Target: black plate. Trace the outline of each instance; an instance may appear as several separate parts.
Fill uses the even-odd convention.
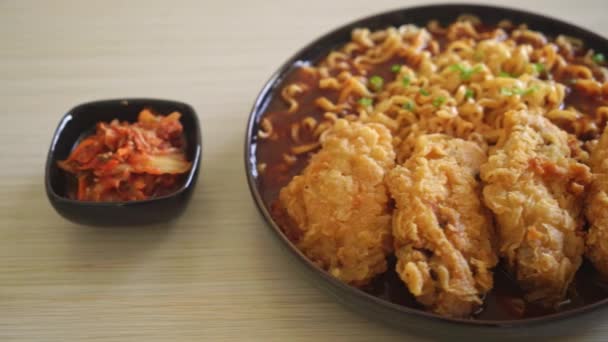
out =
[[[552,36],[563,34],[583,39],[586,47],[601,51],[608,51],[608,40],[587,30],[559,20],[520,10],[477,5],[449,4],[451,5],[432,5],[395,10],[361,19],[341,27],[316,40],[301,50],[284,64],[279,69],[264,86],[256,100],[249,118],[246,135],[245,150],[245,165],[250,191],[262,215],[290,255],[296,258],[302,269],[311,275],[312,280],[348,306],[369,316],[395,325],[412,329],[428,328],[428,332],[434,332],[433,322],[450,323],[450,332],[467,331],[474,327],[479,331],[499,327],[526,327],[523,334],[527,334],[545,323],[591,311],[608,304],[608,297],[588,305],[539,317],[513,320],[452,319],[443,317],[417,309],[395,304],[344,284],[310,262],[286,237],[273,219],[260,194],[256,164],[257,133],[260,121],[276,89],[295,67],[304,63],[314,63],[323,57],[331,50],[344,44],[350,40],[350,35],[353,28],[366,27],[372,30],[383,29],[389,26],[398,26],[411,23],[424,27],[429,20],[436,19],[445,24],[452,22],[461,14],[472,14],[478,16],[487,24],[494,24],[503,19],[510,19],[514,24],[525,23],[531,28]],[[572,329],[570,325],[555,325],[551,326],[553,333],[562,329]],[[585,323],[577,318],[577,328],[583,327]]]
[[[59,123],[52,140],[47,159],[45,177],[46,192],[50,202],[59,214],[67,219],[80,224],[102,226],[131,225],[140,225],[168,221],[182,213],[190,199],[197,180],[201,160],[202,144],[198,118],[193,108],[187,104],[175,101],[152,99],[116,99],[90,102],[79,105],[66,113]],[[66,159],[71,151],[82,137],[93,132],[96,123],[101,121],[108,122],[114,119],[131,122],[137,121],[138,113],[145,108],[150,108],[159,113],[165,115],[178,110],[182,115],[180,120],[184,128],[184,135],[186,139],[186,159],[192,163],[191,170],[185,176],[179,189],[168,195],[145,200],[122,202],[94,202],[73,200],[66,196],[69,175],[57,166],[57,161]]]

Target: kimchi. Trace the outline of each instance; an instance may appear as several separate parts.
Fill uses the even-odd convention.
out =
[[[95,133],[81,141],[66,160],[57,162],[60,168],[75,176],[75,189],[68,194],[72,198],[84,201],[110,201],[108,202],[143,200],[169,194],[179,188],[182,177],[192,166],[185,156],[185,141],[179,112],[173,112],[166,116],[154,114],[151,109],[145,109],[140,112],[136,123],[121,122],[116,119],[110,122],[97,122]]]

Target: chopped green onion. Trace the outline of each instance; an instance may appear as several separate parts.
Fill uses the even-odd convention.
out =
[[[413,111],[415,107],[414,103],[411,101],[409,101],[403,104],[403,109],[410,111]]]
[[[372,76],[369,80],[370,83],[373,89],[377,91],[381,90],[383,86],[384,82],[383,78],[379,76],[375,75],[377,76]]]
[[[455,65],[450,66],[450,70],[455,71],[461,72],[461,73],[465,70],[466,70],[462,65],[458,64],[453,64]]]
[[[500,94],[505,96],[509,96],[513,95],[513,91],[510,89],[505,87],[501,87],[500,90]]]
[[[540,89],[539,88],[537,85],[535,85],[527,89],[523,90],[521,90],[520,95],[528,95]]]
[[[541,73],[545,70],[545,65],[542,63],[535,63],[534,66],[534,70],[535,68],[536,72],[540,74]]]
[[[410,85],[411,80],[409,76],[404,76],[403,81],[402,79],[403,86],[407,87],[408,86]]]
[[[438,97],[433,100],[433,105],[438,108],[439,107],[440,107],[444,104],[446,100],[445,97],[441,96]]]
[[[477,65],[471,69],[467,74],[465,79],[470,79],[473,74],[480,72],[484,69],[483,68],[481,65]]]
[[[595,63],[599,64],[605,62],[605,58],[604,54],[600,53],[596,53],[592,58]]]
[[[372,105],[373,101],[371,98],[363,98],[359,99],[358,103],[366,107],[368,107]]]
[[[500,71],[498,75],[499,77],[514,78],[515,76],[507,72],[503,71]]]
[[[476,65],[475,67],[471,68],[466,68],[459,64],[455,64],[449,67],[453,71],[458,71],[462,80],[469,80],[472,76],[474,74],[479,72],[483,70],[483,67],[480,65]]]
[[[465,94],[465,99],[469,99],[474,97],[474,91],[471,89],[466,89]]]
[[[539,87],[535,85],[526,89],[522,89],[515,87],[510,89],[503,86],[500,90],[501,95],[509,96],[516,95],[520,95],[525,96],[530,94],[534,92],[539,89]]]
[[[426,90],[422,88],[420,88],[419,93],[422,95],[427,96],[431,94]]]
[[[393,73],[397,73],[400,72],[401,68],[401,65],[395,64],[391,66],[391,70]]]

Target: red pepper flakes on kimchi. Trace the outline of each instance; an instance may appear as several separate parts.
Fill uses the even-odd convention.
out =
[[[145,109],[140,112],[137,123],[120,122],[116,119],[109,123],[99,122],[96,127],[96,133],[82,140],[66,160],[58,162],[58,167],[76,176],[77,186],[71,197],[85,201],[125,201],[142,200],[165,195],[175,191],[179,186],[179,177],[190,170],[192,164],[186,160],[183,127],[179,121],[181,114],[177,111],[166,116],[156,115],[149,109]]]

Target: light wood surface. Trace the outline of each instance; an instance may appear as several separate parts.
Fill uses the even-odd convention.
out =
[[[430,339],[425,333],[399,331],[350,312],[296,273],[256,210],[248,191],[244,174],[242,150],[246,119],[256,95],[271,73],[296,50],[328,30],[359,17],[388,9],[422,3],[414,1],[369,0],[243,1],[229,0],[179,1],[0,1],[0,103],[3,111],[0,132],[0,341],[78,341],[87,339],[124,341],[263,340],[291,341],[298,340],[366,341]],[[204,156],[198,186],[187,212],[174,223],[142,229],[98,229],[78,226],[61,219],[49,205],[43,189],[43,166],[53,130],[62,114],[77,103],[97,99],[140,96],[181,100],[193,105],[201,118],[204,141]],[[608,36],[608,1],[542,1],[518,0],[508,4],[556,16]],[[587,317],[587,327],[559,333],[564,338],[608,340],[608,318],[600,314]],[[557,334],[548,327],[546,337]]]

